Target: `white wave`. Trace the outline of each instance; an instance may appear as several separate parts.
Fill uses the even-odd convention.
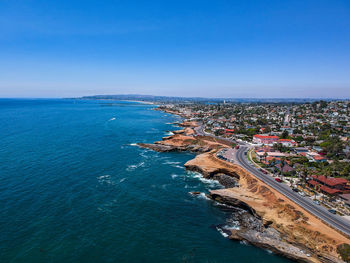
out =
[[[104,213],[108,213],[108,214],[112,212],[113,208],[114,207],[115,207],[118,201],[117,199],[114,199],[110,201],[105,203],[98,207],[96,208],[100,211]]]
[[[224,232],[221,228],[216,227],[216,228],[221,235],[226,238],[229,236],[229,235]]]
[[[122,178],[122,180],[121,178],[119,182],[121,183],[126,180],[126,178]]]
[[[174,135],[174,133],[172,132],[166,132],[165,135],[170,136]]]
[[[225,207],[230,208],[237,210],[239,209],[239,208],[229,205],[222,203],[220,203],[216,201],[214,201],[214,205],[221,207]]]
[[[249,245],[249,243],[247,241],[243,240],[239,242],[241,243],[239,244],[245,245]]]
[[[151,154],[156,155],[154,156],[158,155],[153,152],[147,151],[149,150],[145,150],[139,154],[140,156],[147,159],[151,157]]]
[[[132,144],[128,144],[131,146],[137,146],[137,143],[130,143]]]
[[[173,174],[170,176],[174,179],[180,176],[181,175]]]
[[[191,177],[199,180],[203,183],[211,188],[221,188],[223,187],[217,180],[207,179],[203,177],[203,175],[197,172],[187,171],[187,174]]]
[[[101,180],[105,179],[109,179],[110,177],[110,175],[105,175],[97,177],[97,179]]]
[[[141,163],[131,165],[127,165],[129,166],[125,169],[128,171],[133,171],[138,168],[141,167],[143,167],[145,163],[143,162],[139,162]]]
[[[209,200],[211,199],[207,197],[205,193],[198,193],[200,194],[195,193],[195,194],[191,192],[189,192],[189,194],[200,199]],[[185,187],[186,189],[186,186]]]
[[[223,229],[230,230],[238,230],[240,229],[239,222],[237,221],[233,221],[228,224],[222,227]]]
[[[201,199],[209,200],[211,199],[207,197],[205,193],[201,193],[198,195],[196,196]]]
[[[165,190],[168,185],[169,184],[164,184],[160,185],[151,185],[152,188],[157,188],[164,189]]]
[[[114,117],[108,120],[111,121],[116,120],[116,118]]]
[[[170,164],[168,165],[175,164],[180,164],[180,162],[172,161],[166,161],[162,164]]]
[[[171,161],[166,161],[162,163],[166,165],[171,165],[173,167],[181,169],[185,169],[183,166],[179,165],[181,162]]]
[[[183,187],[186,189],[197,189],[201,186],[199,185],[189,185],[187,184]]]
[[[111,180],[111,176],[109,175],[105,175],[97,177],[98,180],[100,184],[105,184],[114,185],[115,183],[115,182]]]

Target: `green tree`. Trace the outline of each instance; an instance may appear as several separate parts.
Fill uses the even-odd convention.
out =
[[[284,130],[281,135],[280,138],[283,139],[287,139],[289,135],[289,132],[286,130]]]

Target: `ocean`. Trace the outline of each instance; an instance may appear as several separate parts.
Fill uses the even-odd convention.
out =
[[[196,155],[189,153],[159,153],[135,146],[139,142],[153,142],[167,135],[169,130],[180,129],[171,123],[181,120],[176,116],[153,110],[154,106],[135,102],[49,99],[0,99],[0,262],[50,262],[236,262],[290,262],[263,249],[227,239],[216,229],[216,225],[229,223],[229,213],[203,195],[191,196],[190,191],[207,191],[221,187],[217,182],[203,179],[199,174],[186,171],[182,165]]]

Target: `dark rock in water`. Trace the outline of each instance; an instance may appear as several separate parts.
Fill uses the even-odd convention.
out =
[[[213,176],[213,179],[219,181],[219,183],[225,187],[226,188],[230,188],[237,187],[238,185],[237,178],[221,173],[220,173]]]
[[[192,191],[194,192],[189,192],[190,194],[195,195],[199,195],[202,193],[198,191]]]
[[[243,241],[261,248],[266,249],[275,253],[281,255],[298,262],[312,262],[308,256],[306,246],[301,246],[284,241],[282,235],[275,229],[269,226],[273,222],[265,221],[256,214],[254,210],[239,200],[231,198],[225,198],[222,196],[218,196],[214,194],[210,194],[209,197],[217,201],[230,206],[236,206],[240,209],[230,214],[230,218],[227,219],[227,224],[219,225],[217,227],[221,232],[227,235],[229,239],[234,240]],[[236,222],[236,227],[230,227],[232,222]],[[325,262],[331,262],[326,260],[325,260]]]
[[[151,149],[155,151],[162,152],[169,152],[174,151],[178,151],[181,150],[172,146],[160,144],[155,144],[141,143],[136,144],[141,147]]]
[[[216,201],[230,206],[237,207],[238,207],[249,212],[249,213],[257,218],[261,218],[257,215],[256,211],[245,203],[235,198],[219,195],[211,192],[209,196],[209,198],[211,198]]]
[[[207,152],[211,150],[210,147],[206,146],[191,145],[181,146],[176,146],[168,145],[160,143],[153,143],[155,144],[149,143],[138,143],[137,145],[143,148],[147,148],[155,151],[162,152],[176,152],[174,151],[180,152],[189,151],[193,152],[197,152],[202,153]],[[169,138],[171,137],[170,135]]]

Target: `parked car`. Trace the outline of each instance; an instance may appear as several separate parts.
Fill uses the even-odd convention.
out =
[[[332,209],[329,209],[328,211],[333,214],[337,214],[336,210]]]
[[[304,197],[305,195],[305,193],[301,191],[300,190],[299,195],[300,195]]]
[[[320,205],[320,202],[317,200],[313,200],[314,203],[318,205]]]
[[[235,148],[238,149],[241,147],[238,145],[237,144]]]
[[[283,181],[279,178],[275,178],[275,182],[276,181],[280,183]]]
[[[292,188],[292,189],[294,192],[298,192],[300,191],[296,188]]]

